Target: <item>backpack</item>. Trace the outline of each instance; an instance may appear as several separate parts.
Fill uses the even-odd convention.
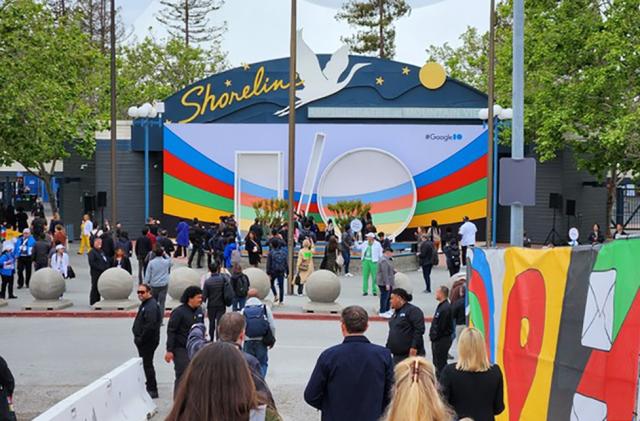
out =
[[[225,274],[220,274],[224,281],[223,292],[223,299],[225,306],[229,306],[232,305],[234,296],[235,296],[231,283],[229,276]]]
[[[246,324],[245,331],[245,336],[249,338],[255,338],[264,337],[270,330],[269,322],[267,316],[266,306],[264,305],[260,305],[244,306],[243,312]]]
[[[248,277],[243,272],[238,274],[234,274],[232,278],[234,282],[235,286],[234,290],[236,297],[246,297],[248,293],[250,287],[250,283]]]
[[[277,249],[272,252],[271,258],[270,273],[278,275],[284,274],[287,270],[287,256],[288,258],[287,250],[282,247]]]

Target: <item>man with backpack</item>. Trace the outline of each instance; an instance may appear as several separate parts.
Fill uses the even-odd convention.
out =
[[[423,277],[425,282],[425,293],[431,293],[431,280],[430,275],[435,262],[437,264],[437,252],[432,242],[428,238],[426,234],[422,235],[422,240],[419,251],[417,254],[422,268]]]
[[[245,306],[241,311],[245,318],[246,325],[245,330],[245,334],[244,351],[254,356],[259,362],[263,378],[266,378],[268,363],[268,350],[274,346],[276,329],[273,315],[270,308],[264,304],[257,298],[259,292],[252,287],[248,292],[248,299]]]
[[[289,270],[288,265],[288,257],[287,246],[278,242],[274,241],[271,245],[272,248],[268,255],[266,267],[266,272],[270,277],[271,283],[271,287],[274,297],[274,303],[279,303],[281,306],[284,302],[284,279]],[[275,282],[278,281],[279,295],[276,293]]]
[[[226,275],[220,273],[220,265],[213,260],[209,267],[211,275],[205,282],[203,288],[203,300],[207,305],[207,312],[210,323],[210,336],[212,339],[216,337],[216,325],[221,317],[226,311],[226,307],[232,304],[234,294],[231,286],[230,281]]]
[[[250,283],[247,275],[242,272],[242,269],[239,263],[234,263],[232,267],[231,278],[231,284],[234,294],[232,305],[232,311],[240,311],[245,305],[247,298],[248,291],[250,287]]]
[[[460,251],[457,240],[453,238],[443,247],[443,251],[446,257],[446,261],[450,276],[452,276],[460,271],[461,260],[460,259]]]

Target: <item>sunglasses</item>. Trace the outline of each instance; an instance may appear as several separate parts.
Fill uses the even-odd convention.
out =
[[[144,290],[141,290],[137,291],[138,296],[139,295],[142,295],[146,293],[148,291]]]

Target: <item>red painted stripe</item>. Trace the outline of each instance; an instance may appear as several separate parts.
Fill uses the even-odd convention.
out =
[[[234,187],[210,176],[192,167],[169,152],[165,148],[164,153],[164,171],[170,175],[186,183],[205,191],[233,200],[234,198]]]
[[[417,200],[422,201],[427,199],[445,194],[460,188],[486,177],[487,173],[487,157],[486,154],[469,165],[437,181],[417,189]]]
[[[375,214],[389,212],[410,208],[412,205],[413,199],[413,195],[410,194],[408,195],[380,202],[376,202],[371,204],[372,208],[370,213]],[[331,211],[329,211],[328,207],[325,207],[325,211],[327,214],[331,214]]]

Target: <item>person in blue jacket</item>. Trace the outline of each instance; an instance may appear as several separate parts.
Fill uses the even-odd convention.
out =
[[[176,238],[177,248],[175,252],[174,257],[187,257],[187,251],[189,244],[189,225],[182,219],[178,224],[176,230],[177,233]]]
[[[227,244],[224,249],[224,256],[225,268],[230,269],[231,269],[232,265],[232,254],[234,250],[238,249],[238,246],[236,242],[235,243],[235,238],[230,236],[227,240]]]
[[[5,241],[2,246],[2,253],[0,256],[0,274],[2,281],[1,280],[0,298],[5,299],[8,291],[8,298],[13,299],[17,298],[13,293],[14,276],[15,266],[15,258],[13,252],[14,247],[12,241]]]
[[[34,247],[36,243],[35,239],[31,235],[31,231],[27,228],[23,230],[23,234],[18,238],[14,248],[14,254],[17,260],[18,284],[17,288],[20,289],[24,286],[29,287],[32,270],[33,256]]]

